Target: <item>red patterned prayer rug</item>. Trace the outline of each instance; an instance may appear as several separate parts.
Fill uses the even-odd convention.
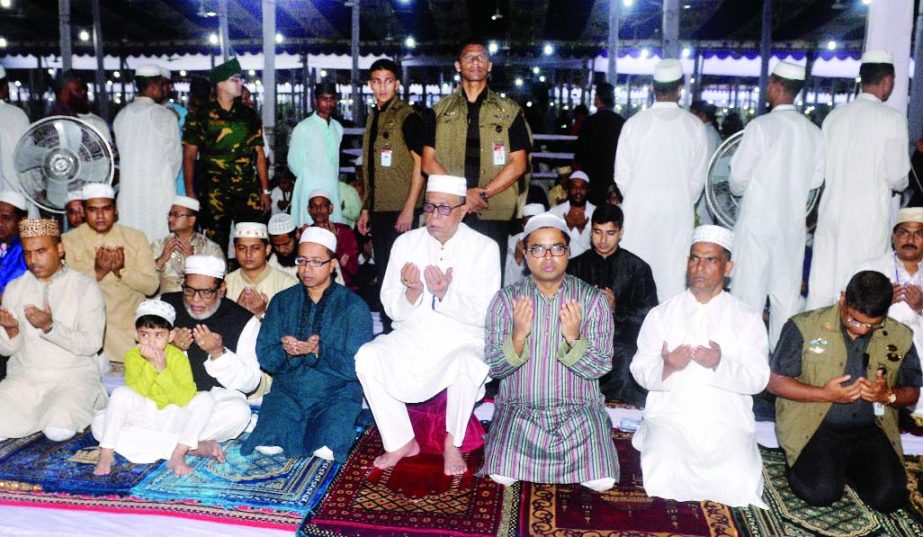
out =
[[[491,480],[473,475],[482,463],[483,451],[478,450],[465,455],[469,470],[464,476],[450,477],[444,475],[442,455],[424,454],[402,460],[397,466],[386,471],[375,470],[372,461],[384,451],[376,428],[372,427],[363,434],[346,463],[312,516],[308,516],[299,531],[298,536],[334,536],[377,537],[415,535],[469,537],[515,536],[515,529],[508,526],[515,524],[519,495],[519,486],[504,488]]]
[[[621,471],[621,482],[613,489],[603,493],[596,493],[579,485],[548,485],[523,483],[519,523],[521,537],[593,535],[603,537],[731,537],[740,535],[729,507],[711,502],[680,502],[648,497],[643,490],[639,454],[630,444],[630,434],[614,430],[613,436],[618,452]]]

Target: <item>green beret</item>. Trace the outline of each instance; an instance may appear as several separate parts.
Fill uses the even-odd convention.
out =
[[[224,81],[235,75],[240,74],[242,70],[239,61],[235,58],[216,66],[210,71],[209,79],[212,84],[216,84]]]

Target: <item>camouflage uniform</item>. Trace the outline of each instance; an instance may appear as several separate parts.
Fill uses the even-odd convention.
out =
[[[255,147],[263,147],[262,124],[256,112],[236,100],[230,111],[225,111],[216,100],[187,117],[183,138],[183,144],[197,146],[202,166],[203,203],[201,223],[208,237],[224,249],[228,247],[231,221],[262,221],[263,217],[260,194],[261,190],[255,167]]]

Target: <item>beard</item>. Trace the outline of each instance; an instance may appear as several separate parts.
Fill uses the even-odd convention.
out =
[[[204,313],[198,314],[192,311],[188,305],[184,301],[184,306],[186,310],[190,317],[196,320],[205,320],[211,317],[217,311],[221,304],[222,299],[224,298],[220,298],[214,302]]]
[[[284,256],[276,252],[276,259],[279,264],[284,267],[292,267],[296,266],[295,261],[296,256],[297,258],[297,250],[293,249],[293,251],[289,254]]]

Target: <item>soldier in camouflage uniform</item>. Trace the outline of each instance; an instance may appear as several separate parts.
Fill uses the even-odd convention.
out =
[[[184,174],[187,192],[192,197],[204,196],[202,224],[208,237],[225,249],[228,245],[232,221],[262,221],[270,208],[270,196],[267,163],[263,147],[262,122],[255,111],[243,105],[239,99],[241,93],[240,64],[234,59],[213,68],[209,79],[216,87],[216,99],[187,117],[183,136],[184,154]],[[194,192],[193,185],[195,160],[198,154],[202,157],[202,192]]]

